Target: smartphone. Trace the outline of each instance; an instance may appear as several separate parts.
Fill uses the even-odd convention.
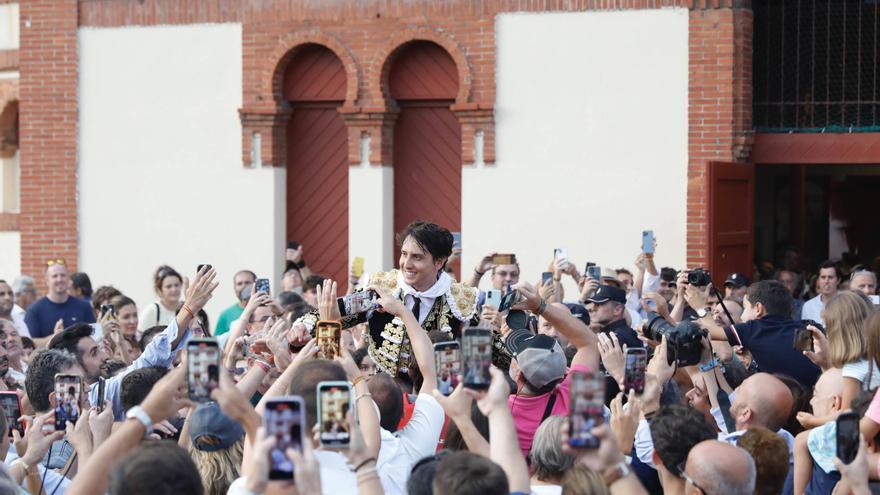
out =
[[[340,348],[341,324],[337,321],[328,321],[322,320],[317,322],[316,327],[316,334],[318,350],[318,357],[325,359],[332,360],[339,354]]]
[[[363,275],[364,271],[364,257],[354,257],[352,263],[352,275],[359,278]]]
[[[514,254],[497,254],[492,257],[492,263],[496,265],[508,265],[516,263],[516,258]]]
[[[603,373],[594,373],[572,372],[570,388],[569,443],[572,447],[594,449],[599,447],[600,439],[591,434],[591,430],[604,422],[604,413],[603,409],[605,392],[605,378]]]
[[[115,316],[115,312],[114,307],[112,304],[102,304],[101,307],[101,319],[105,318],[107,316],[106,315],[110,314],[111,316]]]
[[[654,254],[654,235],[652,230],[646,230],[642,232],[642,249],[643,253],[648,254]]]
[[[568,254],[566,249],[564,248],[555,248],[554,251],[554,259],[557,261],[564,261],[568,259]]]
[[[510,309],[513,305],[517,304],[520,300],[520,294],[509,286],[507,293],[505,293],[501,300],[499,307],[498,306],[499,311],[506,311]]]
[[[461,349],[458,341],[449,341],[434,343],[434,351],[435,365],[437,376],[438,388],[443,395],[450,395],[460,381],[461,369]]]
[[[473,389],[487,389],[491,381],[489,371],[492,360],[492,330],[484,328],[468,328],[463,332],[462,341],[463,381],[465,387]]]
[[[257,278],[255,284],[255,292],[262,292],[268,294],[270,293],[270,284],[269,279],[263,278]]]
[[[546,285],[553,280],[553,273],[551,272],[542,272],[541,285]]]
[[[845,464],[850,464],[855,458],[858,452],[860,440],[859,421],[860,417],[857,413],[847,412],[839,415],[836,421],[836,456]]]
[[[352,294],[337,298],[337,305],[341,316],[363,315],[364,317],[362,322],[366,321],[365,314],[378,306],[378,296],[376,292],[372,290],[353,292]]]
[[[97,385],[98,389],[97,396],[97,404],[93,405],[97,408],[98,412],[102,412],[104,407],[105,395],[105,379],[99,376]]]
[[[24,424],[20,419],[22,415],[20,399],[15,392],[8,391],[0,392],[0,405],[6,418],[8,429],[8,436],[12,438],[13,431],[17,430],[23,439],[25,433]]]
[[[211,392],[219,386],[219,372],[221,361],[221,354],[216,339],[190,339],[187,345],[187,378],[188,394],[190,399],[197,402],[209,402]]]
[[[462,246],[461,241],[461,232],[452,232],[453,240],[453,250],[457,249],[461,249]]]
[[[263,416],[263,422],[267,437],[275,437],[275,444],[269,454],[269,479],[276,480],[292,480],[294,476],[294,467],[293,462],[286,454],[287,449],[292,449],[301,453],[305,439],[305,407],[304,400],[298,396],[284,396],[267,399]]]
[[[794,342],[794,346],[795,350],[802,352],[807,351],[813,352],[814,350],[812,334],[810,330],[806,328],[800,328],[796,330]]]
[[[287,244],[287,249],[297,250],[300,246],[300,244],[298,241],[290,240]]]
[[[82,381],[80,375],[66,374],[59,374],[55,375],[54,381],[55,389],[56,405],[54,410],[55,418],[55,431],[65,431],[67,422],[75,424],[79,418],[81,405]]]
[[[496,289],[491,289],[486,292],[486,297],[484,302],[484,306],[487,305],[491,306],[497,309],[500,308],[502,297],[501,291]]]
[[[593,279],[601,282],[601,267],[596,265],[592,265],[587,267],[587,275]]]
[[[202,272],[201,271],[203,267],[206,267],[206,272],[212,269],[212,265],[208,264],[200,264],[197,266],[197,270],[196,273]]]
[[[351,385],[344,381],[324,381],[317,384],[317,408],[320,428],[319,438],[321,445],[336,447],[349,447],[350,439],[346,415],[351,406]]]
[[[647,351],[643,348],[627,349],[625,357],[625,363],[624,390],[626,394],[629,390],[633,390],[639,395],[644,392],[645,382],[645,376],[647,360]]]
[[[869,295],[868,297],[872,304],[875,305],[880,305],[880,295]]]

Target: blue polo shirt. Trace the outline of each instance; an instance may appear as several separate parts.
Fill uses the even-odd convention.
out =
[[[26,312],[25,321],[31,337],[41,338],[52,335],[57,321],[62,318],[65,328],[75,323],[96,323],[95,315],[90,304],[77,297],[69,296],[66,302],[59,304],[53,302],[46,297],[41,298],[29,306]]]
[[[792,320],[786,317],[774,315],[734,325],[735,332],[728,327],[724,328],[731,346],[740,344],[751,352],[761,372],[784,374],[793,378],[807,387],[813,387],[822,371],[799,351],[794,348],[794,338],[797,328],[804,328],[804,322],[797,320]]]

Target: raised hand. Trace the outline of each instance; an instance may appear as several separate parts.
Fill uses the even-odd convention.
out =
[[[196,275],[192,283],[185,279],[185,305],[192,311],[193,315],[197,314],[211,298],[214,290],[218,287],[219,282],[215,281],[216,273],[215,269],[204,266]]]
[[[337,288],[336,282],[330,279],[324,279],[323,286],[319,284],[316,288],[316,292],[318,304],[319,316],[321,320],[340,320],[341,318],[336,300]]]

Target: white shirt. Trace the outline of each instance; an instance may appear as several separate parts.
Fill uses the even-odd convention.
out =
[[[44,463],[40,462],[37,466],[41,479],[45,478],[44,489],[47,494],[63,495],[72,481],[69,479],[59,474],[53,469],[45,470]],[[10,446],[7,456],[4,462],[7,467],[11,465],[19,457],[16,452],[14,446]],[[27,476],[19,486],[27,490]]]
[[[321,450],[315,450],[314,453],[319,464],[322,492],[323,495],[350,495],[358,493],[358,486],[356,477],[354,472],[349,468],[347,459],[343,455],[335,451]]]
[[[801,313],[801,319],[804,320],[808,319],[816,321],[824,326],[824,320],[822,317],[822,312],[824,309],[824,304],[821,299],[821,294],[804,303]]]
[[[880,367],[875,363],[871,371],[870,380],[868,378],[869,362],[866,358],[860,361],[844,364],[842,368],[842,376],[852,378],[860,382],[861,390],[869,390],[880,385]]]
[[[29,330],[25,322],[25,317],[26,311],[15,303],[11,312],[11,319],[19,334],[19,336],[25,337],[30,337]]]
[[[419,297],[420,301],[418,320],[420,324],[423,323],[434,304],[436,297],[423,296]],[[404,302],[408,309],[412,310],[415,304],[415,297],[411,295],[405,295]]]
[[[407,495],[406,485],[413,465],[421,459],[435,454],[445,418],[444,410],[431,394],[421,393],[417,396],[412,416],[404,428],[394,433],[381,428],[381,444],[377,464],[377,469],[386,495]]]

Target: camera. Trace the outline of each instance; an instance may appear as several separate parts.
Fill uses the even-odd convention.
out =
[[[647,323],[644,327],[644,333],[647,338],[660,342],[664,334],[667,339],[667,358],[670,365],[674,363],[679,367],[695,365],[700,362],[703,349],[702,338],[709,333],[693,321],[683,321],[676,325],[671,324],[656,312],[648,312]]]
[[[690,285],[703,287],[709,285],[711,281],[710,273],[702,268],[696,268],[689,271],[687,275],[687,280]]]

